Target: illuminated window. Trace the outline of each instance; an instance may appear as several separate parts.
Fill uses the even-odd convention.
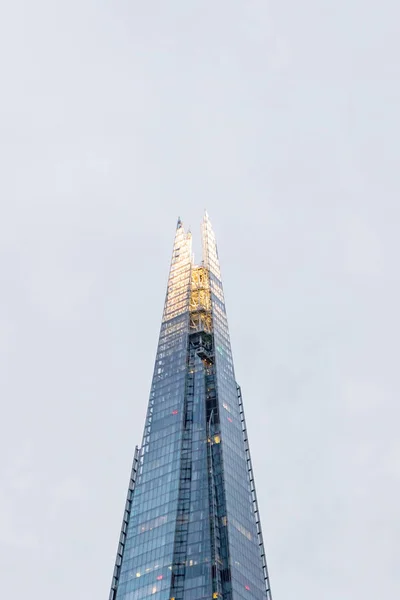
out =
[[[237,521],[232,517],[230,520],[234,527],[248,539],[251,541],[252,540],[252,536],[250,532],[246,529]]]

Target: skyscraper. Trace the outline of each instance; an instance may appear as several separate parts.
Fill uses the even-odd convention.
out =
[[[190,233],[185,233],[182,221],[178,220],[148,408],[141,447],[135,451],[109,600],[198,600],[202,599],[245,600],[272,599],[271,595],[240,388],[235,379],[215,235],[206,213],[202,225],[203,259],[198,267],[193,263]]]

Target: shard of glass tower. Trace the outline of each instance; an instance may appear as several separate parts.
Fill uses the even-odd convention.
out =
[[[109,600],[195,600],[206,599],[239,600],[272,600],[240,388],[235,379],[215,235],[206,213],[202,225],[203,259],[200,265],[193,264],[190,233],[185,233],[183,223],[178,219],[158,346],[142,443],[135,451]]]

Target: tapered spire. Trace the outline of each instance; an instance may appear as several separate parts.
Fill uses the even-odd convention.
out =
[[[221,275],[215,234],[207,211],[205,212],[202,224],[202,238],[203,260],[204,265],[215,275],[217,279],[221,280]]]
[[[192,263],[191,238],[179,217],[177,222],[165,303],[141,447],[135,453],[119,541],[109,600],[152,599],[156,600],[198,598],[225,600],[272,600],[271,595],[240,388],[235,378],[215,235],[206,210],[202,224],[203,264],[196,266]]]
[[[179,217],[174,242],[166,297],[163,317],[163,321],[171,319],[178,315],[188,311],[189,301],[190,275],[192,251],[192,241],[191,234],[186,233],[182,222]]]

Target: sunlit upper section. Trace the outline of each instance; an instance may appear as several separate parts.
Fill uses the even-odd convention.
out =
[[[202,224],[202,239],[203,261],[205,267],[220,281],[221,277],[219,262],[217,249],[216,238],[207,211],[205,213]]]
[[[192,241],[191,234],[185,232],[183,224],[179,218],[178,220],[173,249],[165,303],[163,317],[163,321],[171,320],[179,315],[188,311],[190,292],[191,271],[192,263]]]
[[[186,233],[182,221],[178,219],[170,270],[166,299],[164,308],[163,321],[169,321],[184,313],[190,313],[190,329],[198,330],[212,331],[212,314],[211,287],[215,287],[216,280],[220,281],[221,277],[215,235],[207,211],[204,216],[201,228],[202,236],[202,263],[198,266],[193,263],[192,254],[192,239],[190,233]],[[210,284],[210,273],[214,276],[214,285]]]

